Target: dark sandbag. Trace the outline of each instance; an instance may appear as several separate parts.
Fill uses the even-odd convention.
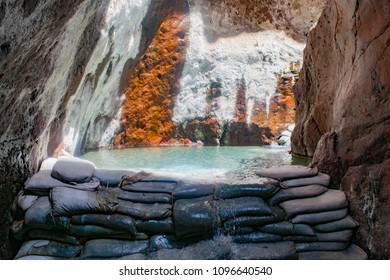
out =
[[[311,177],[316,176],[318,173],[318,169],[317,167],[309,168],[311,167],[301,166],[283,166],[279,167],[273,167],[262,169],[256,172],[256,176],[257,175],[261,177],[266,177],[275,179],[280,181],[284,180],[300,178]]]
[[[346,217],[348,213],[348,208],[344,208],[339,210],[329,211],[319,213],[307,214],[303,214],[295,216],[291,221],[292,223],[297,224],[303,223],[304,224],[314,225],[331,222],[333,221],[342,219]]]
[[[214,239],[210,240],[201,241],[193,245],[188,246],[181,249],[161,249],[151,253],[150,255],[151,259],[156,260],[222,260],[231,259],[231,240],[225,237],[219,237]]]
[[[354,244],[351,244],[346,250],[340,251],[320,251],[302,252],[298,254],[298,258],[301,260],[367,260],[368,258],[367,254],[359,247]]]
[[[166,193],[171,194],[175,191],[176,182],[165,182],[151,181],[153,182],[145,181],[140,181],[135,183],[131,184],[124,185],[121,187],[123,190],[136,192],[153,193]]]
[[[224,182],[219,182],[218,186],[216,187],[214,195],[215,199],[224,199],[241,197],[250,196],[255,196],[259,197],[266,198],[270,197],[279,191],[279,183],[274,180],[262,178],[256,178],[250,177],[243,180],[235,179],[227,180]]]
[[[71,223],[77,225],[95,225],[118,230],[130,233],[130,234],[135,236],[137,231],[135,225],[135,220],[130,217],[125,215],[115,214],[110,215],[100,214],[85,214],[83,215],[71,216]]]
[[[139,203],[145,203],[149,204],[158,203],[172,203],[173,199],[172,195],[165,193],[150,193],[136,192],[126,191],[120,188],[114,188],[110,191],[119,199]]]
[[[127,170],[118,170],[102,169],[96,168],[94,171],[92,176],[100,181],[102,186],[109,187],[118,187],[121,181],[123,176],[133,177],[137,174],[139,173],[139,172]]]
[[[190,199],[202,197],[212,195],[214,192],[215,185],[206,182],[188,181],[179,181],[173,193],[173,196],[175,200],[184,199]]]
[[[36,255],[57,257],[64,258],[72,259],[76,257],[80,252],[83,246],[78,245],[66,244],[58,242],[46,240],[32,240],[24,243],[15,258],[16,260],[24,256],[29,255]]]
[[[165,218],[167,219],[159,220],[148,220],[142,221],[144,220],[139,220],[136,222],[136,226],[139,231],[147,233],[165,233],[167,234],[171,233],[175,233],[174,226],[172,219],[173,218]]]
[[[222,200],[215,201],[215,207],[216,205],[218,215],[220,216],[222,220],[225,220],[239,216],[258,216],[271,215],[272,211],[266,202],[262,198],[258,197],[242,197],[238,198]]]
[[[283,241],[285,242],[265,243],[261,243],[239,244],[234,244],[233,249],[232,259],[237,260],[290,260],[297,259],[298,256],[296,250],[294,242]]]
[[[309,185],[320,185],[326,187],[328,187],[330,183],[330,176],[326,174],[322,173],[318,173],[318,175],[316,176],[305,178],[301,178],[283,181],[281,184],[283,188],[287,188],[298,187]]]
[[[94,225],[71,225],[70,230],[70,234],[79,237],[87,237],[87,239],[98,238],[104,238],[114,236],[120,236],[122,240],[123,239],[130,239],[128,240],[134,239],[134,235],[131,234],[122,230],[120,230],[112,229]]]
[[[155,203],[153,204],[135,203],[123,200],[120,200],[117,212],[123,214],[131,216],[138,219],[147,220],[160,220],[165,218],[171,216],[172,212],[172,204]]]
[[[49,256],[32,255],[27,255],[22,257],[14,260],[17,260],[48,260],[66,260],[66,258],[55,257]]]
[[[226,233],[235,232],[237,228],[246,227],[255,227],[264,225],[281,221],[271,214],[270,216],[261,216],[257,217],[251,216],[244,216],[231,219],[225,221],[223,226]]]
[[[238,235],[249,234],[255,231],[256,230],[252,227],[236,227],[233,229],[229,229],[228,232],[230,235]]]
[[[261,232],[252,232],[254,233],[243,235],[238,235],[232,236],[233,241],[237,243],[255,243],[270,242],[274,242],[283,241],[283,237],[279,235]]]
[[[25,192],[22,191],[18,194],[17,199],[17,206],[24,212],[28,210],[34,203],[38,198],[38,196],[34,195],[28,195],[23,193]]]
[[[348,247],[350,243],[348,242],[312,242],[308,243],[295,243],[296,248],[297,252],[314,251],[339,251],[344,250]]]
[[[284,210],[287,214],[288,218],[290,218],[300,214],[316,213],[328,211],[336,210],[344,208],[348,206],[345,193],[341,191],[335,190],[328,190],[328,191],[319,196],[310,198],[298,199],[286,201],[281,203],[280,205]]]
[[[53,212],[53,215],[59,215],[70,216],[79,214],[94,213],[114,213],[118,205],[118,201],[116,197],[108,192],[104,191],[86,191],[78,190],[70,188],[64,188],[54,188],[51,193],[51,200]]]
[[[100,258],[117,258],[132,254],[145,253],[149,246],[149,241],[129,241],[125,240],[105,239],[96,239],[86,242],[84,247],[80,256],[80,259],[91,258],[89,257]]]
[[[89,161],[73,157],[64,157],[59,158],[54,165],[51,174],[52,177],[67,183],[83,183],[88,182],[92,179],[92,175],[95,169],[95,167],[93,163]]]
[[[51,205],[47,196],[43,196],[38,199],[26,212],[25,217],[25,224],[32,228],[55,229],[65,229],[69,228],[69,218],[62,216],[52,217],[52,210]]]
[[[320,224],[315,226],[315,230],[318,232],[332,232],[344,230],[349,229],[354,229],[358,227],[358,225],[356,221],[354,221],[349,215],[344,218],[343,219],[328,223]]]
[[[79,240],[75,237],[68,234],[67,231],[52,230],[38,229],[31,229],[33,230],[29,230],[28,235],[30,239],[42,239],[56,241],[63,243],[77,245],[79,245]]]
[[[187,199],[177,200],[174,205],[173,218],[175,226],[176,236],[180,239],[192,237],[196,236],[203,237],[207,237],[212,236],[216,229],[218,224],[216,212],[213,205],[213,201],[212,196],[207,196],[209,197],[204,197],[192,199]]]
[[[147,260],[147,256],[144,254],[138,253],[140,254],[134,254],[128,255],[118,258],[118,260]]]
[[[293,235],[314,236],[315,234],[313,230],[310,226],[303,224],[293,224],[286,221],[265,225],[257,228],[259,229],[257,230],[264,232],[274,234],[282,235],[284,236]]]
[[[294,188],[284,189],[281,190],[269,199],[268,201],[270,205],[277,205],[285,201],[304,198],[316,197],[324,193],[328,190],[326,187],[318,185],[310,185],[301,187]]]
[[[58,187],[72,187],[72,185],[71,184],[67,184],[56,179],[51,176],[51,170],[41,170],[26,181],[24,185],[24,190],[25,190],[29,193],[35,194],[38,195],[49,195],[51,189]]]

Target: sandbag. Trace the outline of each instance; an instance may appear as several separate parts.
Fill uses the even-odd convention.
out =
[[[354,229],[358,227],[358,226],[357,222],[353,220],[351,216],[350,217],[349,215],[344,218],[333,222],[320,224],[315,226],[315,230],[318,232],[332,232],[344,230],[349,229]]]
[[[39,260],[66,260],[66,258],[55,257],[51,256],[47,256],[33,255],[27,255],[16,259],[15,257],[15,260],[34,260],[32,261]]]
[[[110,191],[119,199],[133,202],[142,203],[152,204],[157,203],[172,203],[173,199],[172,195],[165,193],[148,193],[136,192],[126,191],[120,188],[114,188]]]
[[[331,222],[333,221],[342,219],[346,217],[348,213],[348,208],[344,208],[339,210],[329,211],[319,213],[305,214],[298,215],[294,217],[291,221],[292,223],[297,224],[303,223],[304,224],[314,225],[319,224]]]
[[[85,239],[108,238],[108,237],[113,238],[126,239],[131,240],[135,239],[134,235],[122,230],[119,230],[107,228],[101,226],[91,225],[71,225],[69,230],[70,234],[78,237],[82,237]]]
[[[238,235],[249,234],[255,231],[256,230],[252,227],[236,227],[232,229],[229,229],[228,234],[231,235]]]
[[[279,167],[273,167],[262,169],[258,171],[255,172],[255,174],[261,177],[266,177],[275,179],[280,181],[284,180],[300,178],[311,177],[316,176],[318,173],[318,169],[317,167],[309,168],[311,167],[301,166],[283,166]]]
[[[182,199],[190,199],[202,197],[212,195],[214,192],[215,185],[206,182],[186,181],[183,180],[179,182],[178,183],[173,193],[173,197],[177,200]]]
[[[80,252],[83,246],[77,245],[67,244],[54,241],[44,240],[32,240],[24,243],[21,247],[15,258],[18,259],[24,256],[29,255],[33,255],[48,256],[64,258],[72,259],[76,257]]]
[[[176,184],[175,182],[165,182],[151,181],[153,182],[145,181],[138,181],[138,182],[130,184],[124,185],[121,187],[123,190],[136,192],[151,193],[165,193],[172,194],[174,191]]]
[[[344,208],[348,206],[345,193],[341,191],[335,190],[328,190],[328,191],[319,196],[310,198],[299,199],[291,200],[280,203],[280,205],[286,213],[288,218],[291,218],[299,214],[317,213],[322,212],[336,210]]]
[[[35,174],[25,182],[24,186],[24,190],[25,190],[29,193],[35,194],[39,196],[40,195],[49,195],[51,189],[58,187],[72,187],[72,185],[68,184],[56,179],[51,176],[51,170],[41,170]]]
[[[312,251],[339,251],[344,250],[348,247],[350,243],[348,242],[310,242],[308,243],[295,243],[296,249],[299,254],[299,252]]]
[[[102,169],[96,168],[93,172],[92,176],[100,181],[102,186],[109,187],[118,187],[121,181],[123,176],[133,177],[137,174],[139,173],[139,172],[127,170],[118,170]]]
[[[254,178],[251,177],[244,180],[233,179],[225,182],[219,182],[219,183],[215,190],[214,197],[216,199],[224,199],[241,197],[250,196],[255,196],[259,197],[266,198],[270,197],[279,191],[279,186],[277,181],[272,180],[268,179]]]
[[[291,236],[287,238],[287,239],[292,241],[301,243],[302,242],[348,242],[352,241],[352,238],[353,234],[352,230],[345,230],[343,231],[334,232],[326,233],[318,233],[317,232],[315,236]]]
[[[48,158],[44,160],[42,161],[44,162],[42,162],[39,170],[52,170],[54,165],[57,161],[59,159],[55,158]]]
[[[149,245],[148,241],[129,241],[125,240],[105,239],[96,239],[86,242],[84,247],[80,256],[80,259],[83,259],[91,257],[108,258],[117,258],[128,255],[141,253],[145,253],[148,249]]]
[[[268,216],[243,216],[231,219],[228,220],[224,222],[223,227],[225,232],[229,233],[230,232],[234,232],[237,228],[244,227],[255,227],[264,225],[277,222],[279,221],[276,216],[270,215]]]
[[[232,236],[232,240],[236,243],[255,243],[272,242],[276,242],[283,241],[283,237],[279,235],[261,232],[254,232],[249,234],[243,235],[236,235]]]
[[[301,260],[367,260],[368,258],[367,254],[359,247],[354,244],[351,244],[346,250],[338,251],[318,251],[302,252],[298,254],[298,258]]]
[[[57,216],[59,215],[70,216],[79,214],[94,213],[114,213],[118,206],[118,201],[116,197],[108,192],[104,191],[85,191],[69,188],[62,188],[54,188],[51,192],[50,198],[52,203],[53,215]]]
[[[12,210],[14,219],[18,219],[19,220],[24,219],[25,212],[29,209],[38,198],[38,196],[25,194],[25,193],[22,189],[18,194],[16,198],[14,199],[11,210]]]
[[[326,187],[328,187],[330,183],[330,176],[326,174],[322,173],[318,173],[318,175],[316,176],[311,177],[294,179],[290,180],[286,180],[282,182],[281,183],[282,187],[285,188],[299,187],[303,186],[312,185],[320,185]]]
[[[38,199],[26,212],[25,217],[25,224],[31,228],[54,229],[69,229],[69,218],[62,216],[52,217],[52,210],[50,202],[48,196],[43,196]]]
[[[125,215],[115,214],[110,215],[100,214],[86,214],[82,215],[71,216],[71,223],[77,225],[95,225],[118,230],[130,233],[131,235],[135,236],[137,232],[135,225],[135,220],[130,217]]]
[[[177,249],[185,247],[190,245],[194,242],[191,240],[179,240],[173,235],[152,235],[150,239],[150,251],[155,251],[163,249]],[[194,240],[197,241],[199,240]]]
[[[260,216],[269,215],[273,214],[272,211],[266,202],[262,198],[258,197],[239,197],[241,198],[236,198],[223,200],[219,200],[215,201],[215,205],[217,209],[218,214],[222,220],[226,220],[232,218],[240,216]]]
[[[298,258],[294,242],[282,241],[284,242],[264,243],[236,244],[234,244],[233,249],[232,259],[237,260],[293,260]]]
[[[137,254],[126,255],[119,258],[117,259],[120,260],[147,260],[147,256],[146,255],[141,253],[137,253]]]
[[[258,230],[263,232],[281,235],[285,236],[292,235],[312,236],[316,235],[315,234],[313,230],[310,226],[303,224],[293,224],[286,221],[266,225],[259,227],[258,226]]]
[[[267,201],[271,205],[277,205],[281,203],[282,202],[290,200],[306,198],[315,197],[320,195],[324,193],[328,190],[326,187],[318,185],[310,185],[306,186],[300,187],[295,188],[283,189],[278,192]]]
[[[209,197],[204,197],[192,199],[187,199],[177,200],[174,205],[173,217],[175,228],[176,236],[180,239],[188,238],[196,236],[203,237],[205,238],[213,235],[217,227],[218,223],[216,212],[213,206],[213,201],[212,196],[207,196]]]
[[[95,165],[92,162],[74,157],[68,157],[60,157],[59,158],[54,165],[51,174],[52,177],[64,182],[69,183],[84,183],[89,182],[92,178],[93,173],[95,169]]]
[[[172,218],[165,218],[167,219],[159,220],[148,220],[142,221],[144,220],[139,220],[136,222],[136,226],[139,231],[147,233],[161,233],[168,234],[173,233],[175,232],[173,223]]]
[[[135,203],[128,201],[123,200],[119,200],[119,204],[116,212],[123,214],[131,216],[138,219],[147,220],[153,220],[151,219],[159,220],[163,219],[172,215],[172,204],[160,203],[149,204],[139,203]]]
[[[38,229],[33,229],[29,230],[28,235],[30,239],[42,239],[56,241],[63,243],[77,245],[79,245],[79,240],[75,237],[68,234],[67,231],[54,230]]]

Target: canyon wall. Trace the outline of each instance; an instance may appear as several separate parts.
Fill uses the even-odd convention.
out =
[[[359,245],[369,252],[371,258],[390,258],[390,225],[389,221],[390,209],[390,141],[390,70],[390,2],[386,0],[373,1],[365,0],[331,0],[327,5],[314,30],[309,34],[304,56],[304,62],[300,77],[294,89],[297,108],[297,125],[292,138],[292,149],[295,154],[313,156],[312,164],[317,166],[324,172],[332,176],[334,188],[340,188],[348,194],[352,215],[360,224],[357,239]]]

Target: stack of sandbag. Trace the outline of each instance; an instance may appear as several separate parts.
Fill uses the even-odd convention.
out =
[[[368,256],[358,247],[351,244],[357,224],[348,214],[348,204],[343,192],[328,189],[330,177],[319,173],[316,168],[296,167],[285,167],[260,170],[256,176],[237,179],[236,175],[204,178],[189,178],[185,176],[151,173],[140,171],[98,169],[90,162],[71,157],[61,157],[57,160],[53,160],[26,182],[24,188],[15,199],[13,231],[15,239],[21,241],[21,247],[15,259],[241,259],[362,259]]]
[[[353,239],[354,232],[358,225],[348,214],[348,203],[344,192],[337,190],[328,189],[330,178],[327,174],[318,173],[317,167],[312,168],[301,166],[288,166],[282,167],[264,169],[257,172],[257,175],[275,179],[279,181],[281,187],[280,191],[267,200],[270,206],[278,206],[282,208],[286,216],[286,220],[282,222],[272,224],[268,224],[258,228],[260,232],[268,234],[276,235],[283,239],[295,242],[296,249],[298,253],[299,258],[306,259],[326,259],[330,257],[333,259],[358,259],[366,257],[365,253],[359,248],[354,245],[351,246]]]

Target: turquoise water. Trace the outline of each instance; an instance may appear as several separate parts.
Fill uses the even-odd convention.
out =
[[[88,152],[81,157],[95,163],[98,168],[123,169],[137,169],[163,171],[178,172],[182,173],[191,171],[202,172],[217,172],[231,170],[241,170],[248,171],[257,169],[263,167],[287,165],[293,164],[293,159],[286,148],[272,147],[200,147],[160,147],[138,148],[115,150],[103,150]]]

